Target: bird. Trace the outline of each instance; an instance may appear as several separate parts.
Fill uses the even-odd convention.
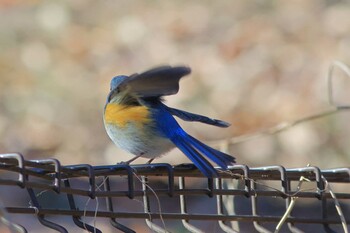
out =
[[[148,158],[150,163],[156,158],[160,157],[175,147],[179,148],[207,178],[218,177],[218,171],[211,164],[208,160],[210,160],[226,171],[230,165],[235,164],[235,157],[215,149],[203,143],[189,134],[179,125],[174,116],[182,120],[198,122],[225,128],[231,126],[227,122],[166,106],[164,102],[164,96],[173,95],[179,92],[179,81],[185,76],[191,73],[191,69],[186,66],[171,66],[165,65],[153,68],[141,73],[137,73],[130,75],[118,75],[111,79],[110,86],[110,91],[108,95],[104,109],[103,119],[105,128],[108,135],[115,145],[136,156],[124,163],[129,164],[140,157]]]

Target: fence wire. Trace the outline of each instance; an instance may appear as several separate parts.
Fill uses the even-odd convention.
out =
[[[83,217],[102,218],[109,218],[112,226],[123,232],[136,232],[118,220],[125,219],[144,219],[148,227],[157,232],[168,232],[164,224],[170,220],[182,221],[183,226],[192,232],[205,232],[190,222],[194,220],[209,221],[217,221],[222,232],[237,232],[239,228],[234,223],[251,223],[258,232],[271,232],[263,223],[272,223],[276,225],[274,232],[279,232],[282,225],[288,226],[290,232],[304,232],[298,228],[298,224],[318,224],[323,226],[325,232],[335,232],[332,227],[341,225],[346,233],[349,221],[350,188],[343,192],[334,192],[329,187],[336,184],[350,185],[350,168],[340,168],[321,170],[317,167],[306,167],[294,169],[287,169],[281,166],[272,166],[253,168],[243,165],[235,165],[230,167],[229,171],[220,171],[220,177],[210,179],[203,177],[199,171],[191,164],[185,164],[174,166],[167,164],[154,164],[132,165],[119,164],[110,166],[93,166],[85,164],[62,166],[57,159],[35,160],[25,160],[21,154],[0,154],[0,186],[13,186],[27,193],[30,199],[30,204],[23,206],[8,206],[3,202],[3,210],[7,215],[16,214],[25,214],[36,215],[39,222],[44,226],[62,232],[68,232],[65,227],[56,222],[46,219],[49,216],[71,216],[75,225],[90,232],[101,232],[99,228],[82,221]],[[298,199],[317,200],[321,207],[321,211],[311,216],[303,217],[294,216],[292,212],[293,204]],[[257,201],[262,198],[269,198],[273,201],[279,198],[285,202],[285,213],[278,215],[266,214],[259,210],[260,206]],[[208,207],[207,212],[193,213],[189,208],[189,201],[191,197],[207,197],[216,199],[215,212]],[[57,208],[43,207],[40,198],[43,192],[50,191],[64,196],[68,206]],[[125,211],[115,210],[125,198],[134,199],[139,197],[143,200],[143,211]],[[234,205],[232,200],[239,197],[249,200],[250,204],[248,214],[239,214],[228,211]],[[104,200],[107,204],[98,206],[93,210],[79,207],[77,200],[82,197]],[[2,222],[8,225],[14,232],[28,232],[25,228],[18,223],[12,223],[2,214]],[[175,202],[179,199],[179,211],[169,211],[160,208],[168,202]],[[198,189],[195,184],[187,185],[187,181],[194,178],[206,185]],[[329,203],[338,203],[339,210],[337,214],[329,214],[331,207],[335,205]],[[162,177],[162,186],[152,184]],[[72,185],[73,181],[79,179],[80,185]],[[307,189],[302,187],[305,182],[309,184]],[[228,185],[235,181],[240,185]],[[267,182],[278,182],[272,186]],[[344,215],[342,207],[347,210]]]

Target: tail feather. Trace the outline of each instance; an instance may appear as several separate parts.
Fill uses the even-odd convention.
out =
[[[173,108],[169,107],[164,104],[163,104],[166,109],[173,115],[174,115],[186,121],[195,121],[211,125],[225,128],[230,126],[230,123],[221,120],[210,118],[209,117],[193,113],[188,112],[186,111]]]
[[[193,162],[204,175],[208,177],[216,177],[218,176],[217,172],[209,162],[189,143],[181,138],[176,138],[178,139],[173,141],[179,149],[186,155],[187,155],[189,159]]]
[[[188,137],[188,141],[198,150],[204,155],[206,156],[221,167],[225,169],[227,169],[227,166],[232,164],[235,163],[235,158],[229,155],[217,150],[212,148],[201,142],[195,138],[189,135],[187,135]]]
[[[174,137],[172,140],[175,145],[192,161],[205,176],[210,177],[217,177],[218,175],[217,171],[208,161],[205,157],[209,158],[211,160],[217,164],[224,169],[227,169],[228,165],[235,163],[235,158],[229,155],[214,149],[206,145],[188,134],[185,134],[180,137]]]

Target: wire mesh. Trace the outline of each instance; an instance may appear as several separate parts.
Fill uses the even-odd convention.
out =
[[[185,164],[174,166],[167,164],[153,164],[131,165],[121,164],[106,166],[93,166],[85,164],[62,166],[57,159],[34,160],[25,160],[21,154],[0,154],[0,186],[13,186],[26,193],[30,199],[30,203],[19,206],[10,206],[3,201],[3,212],[9,215],[15,214],[34,215],[43,226],[62,232],[68,232],[66,228],[53,220],[55,216],[70,216],[76,226],[91,232],[101,232],[98,227],[83,221],[85,217],[98,218],[109,218],[112,226],[123,232],[136,232],[132,227],[120,222],[124,219],[140,219],[145,220],[147,226],[155,232],[168,232],[166,225],[167,221],[181,221],[183,227],[192,232],[206,232],[198,225],[191,222],[204,221],[216,221],[219,227],[216,231],[229,232],[236,232],[244,229],[243,224],[249,224],[251,228],[259,232],[278,232],[281,228],[276,224],[283,225],[284,231],[295,232],[303,232],[302,228],[306,225],[316,225],[321,226],[325,232],[336,232],[333,228],[338,229],[346,229],[350,220],[349,208],[350,194],[348,186],[350,182],[350,168],[339,168],[323,170],[317,167],[308,167],[289,169],[279,166],[272,166],[253,168],[243,165],[230,166],[229,171],[221,171],[219,178],[205,178],[192,164]],[[303,216],[296,212],[288,211],[297,199],[309,204],[312,199],[320,205],[320,210],[311,215]],[[63,198],[65,203],[58,208],[46,207],[41,198],[44,192],[53,192]],[[191,210],[191,199],[205,197],[211,199],[216,199],[215,205],[209,205],[197,213]],[[134,200],[141,197],[143,209],[122,211],[117,207],[126,199]],[[81,208],[81,203],[77,200],[82,197],[86,197],[105,201],[105,205],[98,205],[93,209]],[[18,223],[9,222],[3,213],[1,221],[17,232],[27,232],[25,228]],[[261,203],[273,209],[278,200],[283,201],[283,210],[272,214],[265,212]],[[164,207],[170,202],[177,202],[180,208],[168,210]],[[346,186],[338,192],[332,192],[331,186],[342,184]],[[245,203],[246,212],[240,213],[239,209],[240,203]],[[306,211],[310,206],[306,204],[301,204],[301,211]],[[331,203],[338,203],[339,207],[337,214],[332,209],[338,206]],[[307,184],[307,188],[300,187]]]

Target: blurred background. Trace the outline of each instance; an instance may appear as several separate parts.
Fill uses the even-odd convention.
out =
[[[0,0],[0,153],[19,152],[29,159],[58,158],[63,165],[85,163],[94,165],[111,164],[130,159],[131,155],[116,148],[109,139],[104,129],[102,115],[110,80],[115,75],[141,72],[158,65],[189,65],[192,69],[192,74],[181,81],[179,94],[166,98],[167,105],[231,122],[232,127],[225,129],[195,123],[179,122],[190,134],[208,143],[262,130],[286,121],[291,121],[329,109],[326,76],[333,59],[350,65],[350,6],[348,1],[295,0],[289,1],[132,1],[97,1],[87,0],[65,1],[38,1]],[[348,166],[350,161],[350,147],[348,141],[350,134],[349,113],[344,112],[299,125],[277,135],[264,137],[229,146],[229,152],[237,157],[237,162],[251,166],[282,165],[289,168],[313,165],[323,169]],[[334,92],[337,103],[350,105],[350,78],[337,69],[335,75]],[[155,161],[176,164],[190,161],[180,152],[175,149],[167,156]],[[147,161],[140,159],[139,164]]]

